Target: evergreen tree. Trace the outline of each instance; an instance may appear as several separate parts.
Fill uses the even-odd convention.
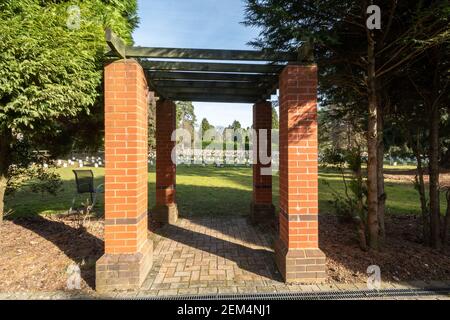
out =
[[[131,31],[137,25],[136,0],[125,0],[103,1],[98,0],[82,1],[5,0],[0,3],[0,220],[4,210],[4,195],[7,188],[13,181],[16,166],[27,168],[31,161],[36,160],[29,157],[30,151],[44,146],[52,151],[53,157],[73,146],[77,139],[85,134],[83,141],[93,143],[101,137],[100,130],[103,110],[102,105],[102,78],[105,52],[104,29],[110,27],[131,45]]]
[[[204,133],[209,130],[215,127],[213,126],[212,126],[206,118],[203,118],[201,124],[201,128],[203,133]]]
[[[431,0],[412,3],[408,1],[366,0],[343,1],[331,0],[324,1],[306,0],[246,0],[246,24],[261,29],[260,37],[251,43],[255,46],[269,50],[294,50],[307,39],[312,39],[316,42],[315,53],[319,67],[321,97],[323,103],[335,106],[344,105],[354,105],[362,114],[366,113],[366,128],[368,160],[367,166],[368,212],[366,222],[369,248],[378,249],[380,243],[379,238],[384,239],[384,205],[386,197],[384,189],[383,166],[384,145],[383,130],[384,113],[390,105],[386,90],[399,72],[403,72],[420,57],[435,50],[444,50],[441,45],[449,41],[449,20],[450,6],[447,0]],[[367,24],[369,16],[368,9],[372,4],[381,7],[380,16],[381,29],[368,29]],[[437,116],[431,119],[436,124],[431,126],[435,133]],[[351,99],[342,104],[342,99]],[[438,204],[434,196],[433,203]],[[432,185],[437,185],[434,178]],[[434,169],[433,176],[437,176]],[[437,142],[435,137],[433,144]]]

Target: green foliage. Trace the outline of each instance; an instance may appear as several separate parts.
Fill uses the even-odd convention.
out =
[[[209,130],[214,128],[214,126],[212,126],[206,118],[203,118],[201,124],[201,128],[203,133],[204,133]]]
[[[227,127],[227,129],[231,129],[235,130],[243,128],[242,127],[242,126],[240,122],[236,120],[234,120],[232,124]]]
[[[196,123],[196,118],[195,113],[194,106],[192,102],[184,101],[180,101],[176,102],[176,115],[177,127],[180,128],[188,126],[192,126],[193,127]]]
[[[279,129],[279,117],[276,109],[273,105],[272,110],[272,128],[275,129]]]
[[[176,123],[177,127],[185,130],[189,132],[191,139],[190,143],[192,144],[194,141],[195,133],[196,117],[193,103],[189,101],[177,101],[176,104]]]
[[[152,150],[156,150],[156,103],[154,100],[150,105],[148,111],[149,111],[148,116],[148,145],[149,151]]]
[[[52,167],[47,155],[37,152],[32,149],[27,141],[23,139],[19,139],[10,155],[13,165],[9,166],[6,176],[7,176],[6,195],[14,195],[17,191],[26,187],[32,192],[37,193],[48,193],[54,195],[61,190],[62,182],[58,173]],[[47,164],[48,168],[44,167],[44,164]]]
[[[41,165],[35,164],[25,168],[14,165],[10,166],[9,173],[10,180],[7,187],[6,192],[6,196],[12,196],[19,190],[28,187],[31,192],[36,193],[47,193],[52,195],[56,195],[60,191],[63,184],[58,173],[51,169],[45,168]]]
[[[137,7],[137,0],[96,0],[74,1],[30,0],[5,0],[0,3],[0,140],[0,202],[3,201],[4,181],[8,181],[7,190],[13,190],[17,186],[26,183],[37,182],[36,186],[32,191],[54,191],[57,185],[55,176],[22,161],[32,150],[49,149],[53,157],[79,146],[95,148],[101,143],[103,118],[102,95],[102,80],[105,48],[104,29],[109,27],[131,44],[131,32],[138,22],[136,13]],[[0,216],[4,206],[0,203]],[[68,10],[76,5],[77,10]],[[49,184],[43,185],[44,180]]]
[[[125,20],[118,6],[127,11],[134,1],[108,1],[109,5],[101,1],[67,1],[59,4],[52,1],[22,0],[20,1],[8,1],[2,5],[0,12],[0,117],[1,129],[17,132],[25,132],[29,135],[41,134],[53,130],[56,120],[73,118],[81,113],[89,113],[90,109],[96,102],[101,92],[99,89],[102,77],[103,54],[105,49],[104,29],[107,25],[126,38],[130,39],[131,28],[136,24],[135,17]],[[67,26],[69,15],[67,8],[72,4],[80,5],[81,15],[80,28],[72,30]]]
[[[368,195],[368,191],[362,175],[362,158],[361,151],[359,147],[348,149],[328,149],[324,154],[324,162],[336,168],[340,173],[342,180],[343,192],[334,189],[328,181],[324,183],[331,191],[333,200],[331,202],[335,213],[341,222],[349,222],[354,224],[356,233],[358,237],[359,244],[362,250],[367,250],[367,243],[369,239],[368,234],[368,225],[367,221],[368,211],[367,201]]]
[[[47,131],[52,127],[53,120],[66,116],[73,117],[83,111],[87,112],[89,106],[94,104],[97,95],[96,88],[100,85],[101,75],[97,70],[95,57],[92,53],[92,42],[80,41],[85,37],[93,37],[92,33],[84,29],[73,33],[65,25],[65,14],[62,6],[51,6],[47,8],[42,8],[36,3],[31,3],[22,7],[12,16],[10,10],[2,11],[0,18],[1,47],[0,72],[0,97],[1,101],[0,120],[4,131],[5,126],[10,130],[22,132]]]
[[[395,116],[404,107],[405,117],[410,124],[416,122],[410,108],[425,110],[417,119],[429,121],[423,131],[429,130],[430,159],[430,188],[434,201],[429,203],[435,208],[433,218],[438,215],[437,194],[439,164],[432,159],[437,159],[438,131],[439,114],[442,108],[448,109],[448,72],[450,32],[449,17],[450,5],[448,0],[410,1],[397,1],[381,0],[377,1],[295,0],[246,0],[246,25],[260,28],[259,38],[250,43],[256,47],[272,50],[294,50],[307,39],[315,42],[314,52],[319,69],[319,97],[322,108],[331,110],[328,116],[334,118],[338,125],[343,113],[353,125],[352,132],[359,132],[358,128],[367,133],[368,173],[369,207],[368,216],[373,223],[369,223],[369,246],[378,250],[378,235],[384,236],[384,199],[382,167],[385,143],[390,141],[383,136],[385,129],[392,125],[389,118],[391,112]],[[381,30],[368,30],[366,26],[368,15],[366,10],[371,3],[381,8]],[[331,135],[327,142],[337,145],[339,135]],[[335,133],[339,126],[334,126],[330,132]],[[328,136],[321,134],[322,141]],[[412,99],[418,92],[420,97]],[[432,229],[438,229],[437,222]]]
[[[332,187],[329,183],[325,182],[325,185],[330,188],[333,195],[333,206],[337,215],[344,221],[365,221],[367,211],[367,207],[365,201],[367,194],[367,189],[364,183],[361,171],[362,163],[361,151],[357,148],[354,148],[349,150],[327,149],[323,155],[323,163],[326,163],[326,166],[331,166],[340,172],[342,179],[344,191],[344,196]]]
[[[319,96],[322,108],[333,108],[335,119],[339,120],[342,115],[350,115],[354,123],[365,130],[367,126],[368,68],[368,34],[366,26],[366,10],[370,2],[352,0],[346,1],[328,0],[324,1],[308,0],[246,0],[246,13],[245,24],[261,30],[258,38],[250,43],[256,47],[271,50],[295,50],[305,39],[312,38],[315,42],[315,55],[319,68],[320,92]],[[450,38],[449,15],[450,5],[447,0],[418,1],[413,4],[409,1],[394,1],[382,0],[373,2],[381,8],[381,19],[382,29],[372,32],[376,44],[374,61],[376,66],[375,77],[378,84],[377,93],[380,105],[394,105],[399,100],[415,96],[410,80],[416,81],[421,78],[430,86],[434,86],[433,79],[434,73],[426,71],[431,69],[422,57],[428,57],[437,61],[433,49],[447,55],[442,60],[448,62],[448,45]],[[411,72],[412,63],[421,59],[417,64],[422,67],[417,73]],[[406,77],[406,81],[398,81],[399,76]],[[405,103],[409,112],[412,103]],[[386,107],[385,113],[395,111]],[[389,92],[395,86],[397,93]],[[441,74],[444,78],[446,73],[444,69]],[[399,96],[398,91],[403,91],[400,99]]]
[[[252,42],[253,45],[276,50],[289,50],[298,46],[300,42],[309,37],[313,37],[316,41],[327,42],[337,42],[336,35],[330,31],[331,27],[335,24],[338,17],[341,17],[343,12],[347,11],[349,12],[354,10],[355,6],[360,1],[340,1],[336,0],[320,1],[311,0],[307,1],[253,0],[246,0],[246,17],[245,24],[251,26],[260,28],[261,30],[259,38]]]

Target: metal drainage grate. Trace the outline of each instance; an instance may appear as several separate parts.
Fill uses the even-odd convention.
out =
[[[450,288],[435,288],[433,289],[393,289],[371,290],[362,290],[318,292],[303,292],[281,293],[242,294],[236,294],[230,295],[226,294],[218,295],[194,295],[176,296],[154,297],[148,297],[136,298],[139,300],[183,300],[187,301],[202,300],[336,300],[359,299],[384,298],[431,296],[450,296]]]

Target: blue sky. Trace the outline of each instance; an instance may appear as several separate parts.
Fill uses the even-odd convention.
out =
[[[257,36],[257,30],[239,24],[243,20],[244,10],[244,2],[240,0],[139,0],[140,27],[134,32],[135,45],[140,46],[166,47],[221,49],[251,49],[246,43]],[[252,125],[252,106],[248,104],[227,104],[205,103],[194,103],[198,122],[205,117],[215,126],[227,126],[235,120],[239,120],[244,128]]]

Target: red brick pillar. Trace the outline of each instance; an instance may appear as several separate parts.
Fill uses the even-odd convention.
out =
[[[271,162],[267,162],[267,159],[261,158],[261,154],[265,157],[271,157],[271,139],[272,117],[272,102],[262,101],[257,103],[253,107],[253,128],[256,135],[253,144],[253,156],[254,160],[253,167],[253,193],[250,218],[253,223],[268,221],[274,217],[274,207],[272,203],[272,185]],[[266,145],[260,143],[263,138],[267,142]],[[264,146],[267,150],[261,150]]]
[[[276,244],[276,258],[277,264],[286,282],[315,282],[322,281],[326,278],[325,256],[318,246],[318,154],[317,131],[317,65],[287,65],[280,76],[280,163],[279,167],[280,187],[279,239]]]
[[[147,210],[148,197],[147,190],[148,181],[147,160],[147,133],[148,91],[146,79],[142,68],[136,60],[120,60],[105,66],[105,233],[105,253],[96,263],[96,288],[100,291],[138,289],[145,279],[152,265],[152,255],[153,247],[152,242],[148,239]]]
[[[172,141],[172,134],[176,129],[176,106],[174,102],[166,99],[161,99],[157,101],[156,110],[156,205],[152,211],[152,218],[159,222],[172,224],[176,222],[178,218],[178,212],[176,202],[176,164],[172,159],[172,152],[175,146],[175,141]]]

